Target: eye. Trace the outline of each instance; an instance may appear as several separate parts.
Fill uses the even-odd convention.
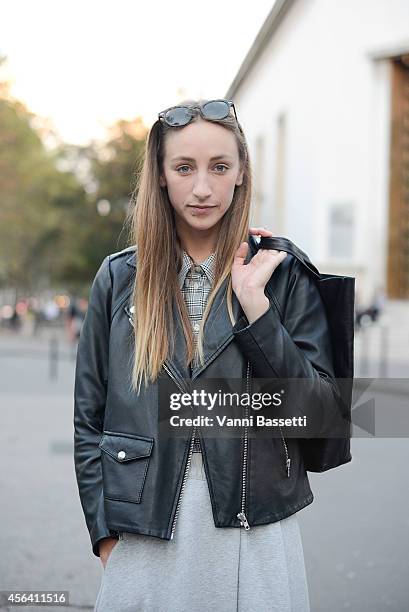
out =
[[[189,169],[189,166],[187,165],[183,165],[181,166],[180,166],[176,169],[177,171],[178,172],[181,174],[186,174],[186,172],[180,172],[179,171],[183,168],[185,168]]]
[[[229,167],[224,164],[218,164],[214,167],[217,168],[221,168],[227,170],[228,168]],[[220,172],[223,173],[225,172]]]

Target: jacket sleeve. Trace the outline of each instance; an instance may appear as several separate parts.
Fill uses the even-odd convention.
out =
[[[233,328],[233,334],[242,352],[252,367],[253,378],[281,379],[279,384],[290,390],[291,396],[287,395],[284,408],[285,416],[307,416],[307,427],[303,432],[313,431],[312,436],[327,433],[339,416],[339,392],[334,375],[331,343],[328,324],[324,306],[316,284],[295,257],[289,256],[285,259],[289,261],[288,282],[285,296],[281,301],[281,317],[274,301],[270,299],[270,305],[267,311],[250,324],[243,313],[236,322]],[[274,285],[273,278],[276,270],[269,281],[274,293]]]
[[[107,386],[110,318],[112,291],[112,286],[109,268],[109,255],[103,261],[96,274],[91,288],[87,312],[82,327],[77,351],[74,392],[74,456],[75,470],[81,503],[91,540],[93,553],[99,557],[99,540],[112,535],[105,522],[100,451],[98,445],[102,436]]]

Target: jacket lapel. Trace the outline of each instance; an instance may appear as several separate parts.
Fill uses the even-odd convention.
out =
[[[217,292],[205,324],[203,348],[204,354],[204,364],[195,366],[192,372],[192,378],[195,378],[213,361],[214,357],[227,347],[234,337],[232,329],[234,324],[231,322],[227,305],[227,290],[228,278],[226,278]],[[234,292],[232,292],[232,308],[235,320],[238,319],[242,312],[240,304]]]

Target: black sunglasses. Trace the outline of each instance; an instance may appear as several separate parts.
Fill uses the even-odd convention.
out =
[[[232,100],[217,99],[219,100],[213,100],[191,107],[180,105],[170,107],[158,113],[159,120],[165,121],[170,127],[182,126],[187,125],[199,111],[202,118],[210,121],[224,119],[230,114],[230,109],[232,106],[236,120],[237,122],[237,117],[235,107]]]

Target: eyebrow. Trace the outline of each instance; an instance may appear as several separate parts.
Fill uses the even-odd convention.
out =
[[[178,161],[184,161],[195,162],[195,159],[190,157],[184,156],[178,156],[171,159],[171,163]],[[229,154],[220,154],[222,155],[217,155],[210,158],[210,161],[214,161],[220,159],[224,159],[228,158],[233,159],[233,156]]]

